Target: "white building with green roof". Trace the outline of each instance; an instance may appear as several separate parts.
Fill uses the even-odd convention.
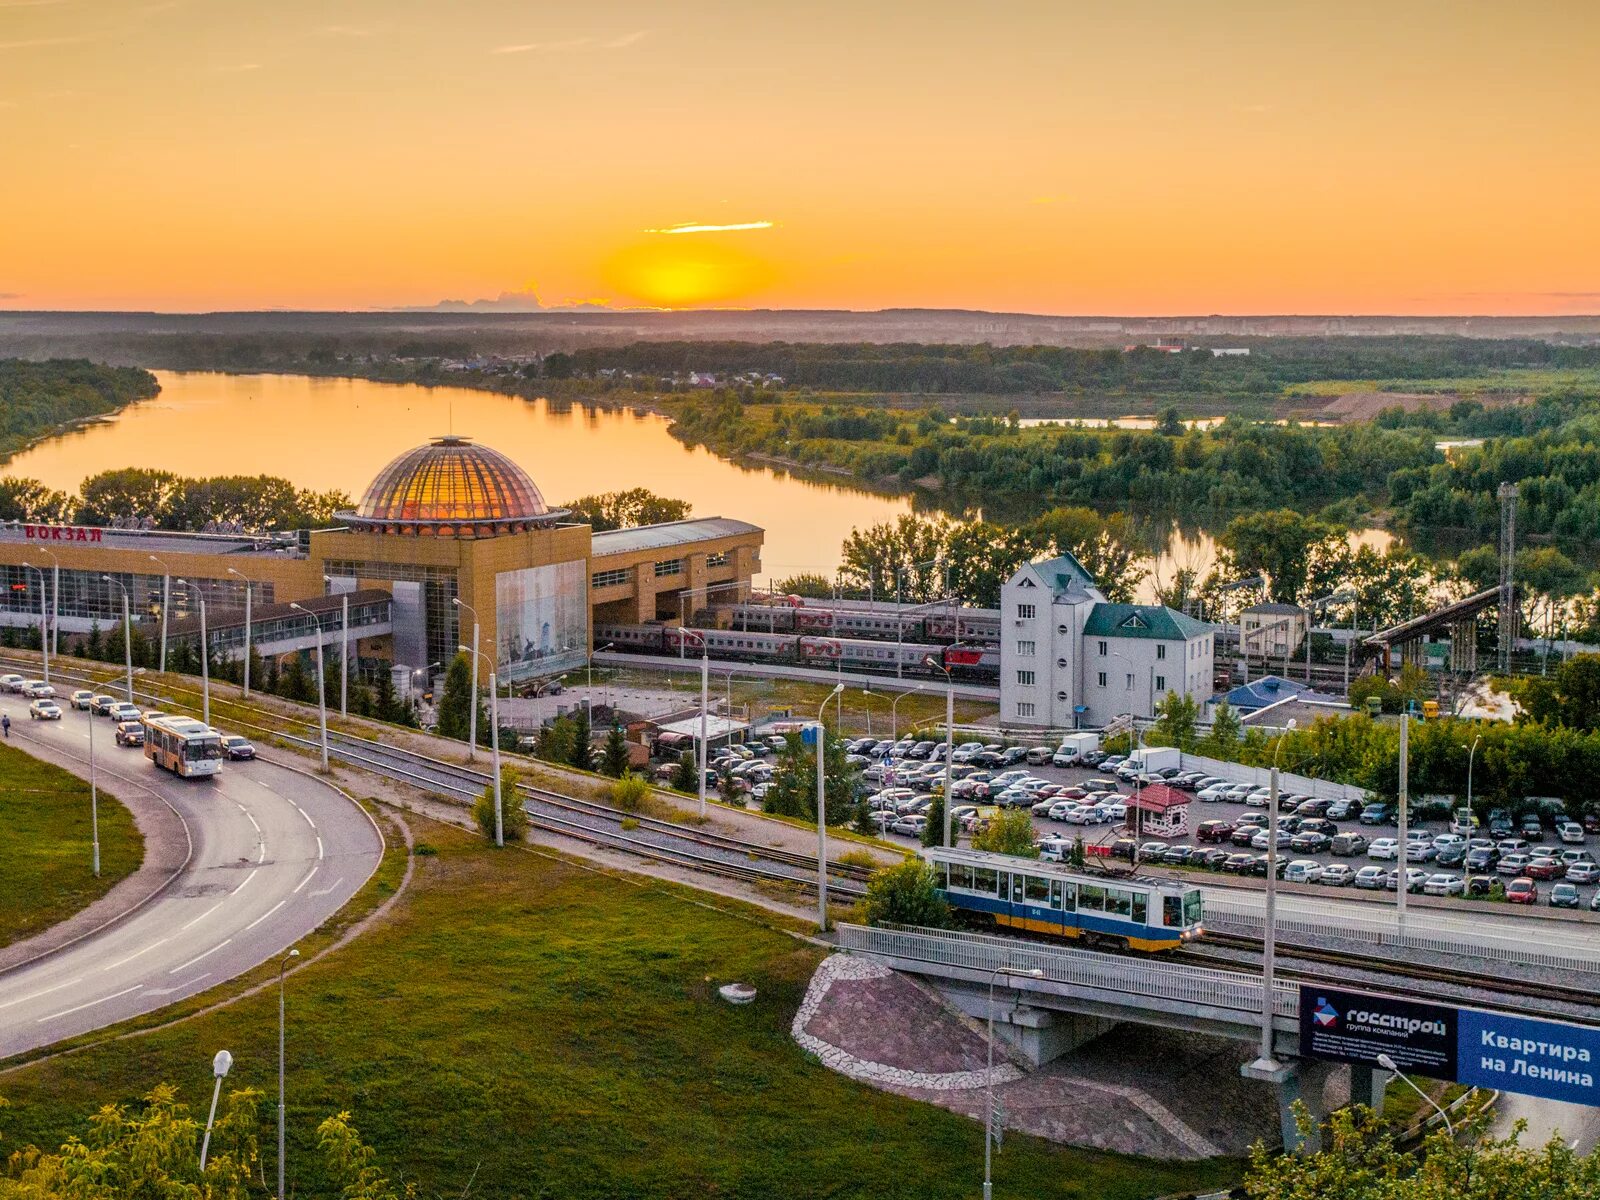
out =
[[[1118,604],[1107,601],[1090,574],[1070,555],[1022,566],[1001,590],[1001,717],[1006,723],[1064,729],[1101,726],[1120,715],[1149,716],[1166,693],[1188,694],[1201,704],[1211,695],[1214,675],[1214,627],[1163,605]]]

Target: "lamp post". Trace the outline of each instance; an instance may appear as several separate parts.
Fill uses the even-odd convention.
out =
[[[592,708],[592,680],[593,660],[595,655],[606,650],[614,649],[614,643],[608,643],[604,646],[597,647],[590,650],[587,662],[586,690]]]
[[[233,1061],[231,1053],[226,1050],[219,1050],[213,1058],[213,1071],[215,1080],[213,1096],[203,1138],[199,1162],[199,1170],[204,1173],[208,1155],[209,1143],[214,1123],[222,1082],[231,1068]]]
[[[1397,828],[1399,843],[1396,890],[1397,895],[1396,924],[1403,925],[1406,915],[1406,904],[1409,880],[1408,834],[1409,826],[1408,778],[1409,770],[1409,711],[1403,711],[1401,717],[1398,757],[1398,795]]]
[[[944,760],[944,774],[942,804],[942,846],[952,846],[951,833],[952,826],[951,813],[952,762],[953,746],[953,677],[950,667],[943,662],[941,657],[930,654],[924,657],[924,665],[940,670],[944,673],[946,680],[946,736]],[[961,643],[955,642],[948,649],[958,648]]]
[[[42,547],[37,551],[50,559],[52,566],[50,589],[51,593],[49,626],[50,630],[50,655],[57,655],[59,639],[59,613],[60,567],[58,556]],[[48,674],[44,679],[48,683]]]
[[[341,592],[341,676],[340,709],[342,718],[348,718],[349,650],[349,613],[348,592]],[[476,712],[476,690],[474,686],[472,707],[474,716]],[[323,580],[331,587],[334,582],[331,576],[325,575]],[[476,624],[474,642],[476,645]]]
[[[1378,1065],[1392,1073],[1403,1081],[1437,1112],[1452,1140],[1456,1137],[1454,1127],[1445,1110],[1430,1096],[1424,1091],[1404,1072],[1399,1068],[1391,1056],[1387,1054],[1379,1054],[1376,1060]]]
[[[1021,970],[1009,967],[999,967],[992,970],[989,990],[986,1087],[985,1092],[985,1158],[983,1192],[983,1200],[992,1200],[992,1152],[996,1137],[994,1126],[993,1074],[994,1068],[994,1014],[995,1008],[994,993],[997,980],[1000,975],[1019,977],[1042,978],[1044,972],[1038,968]]]
[[[1271,770],[1268,804],[1268,838],[1263,940],[1263,971],[1260,1057],[1254,1066],[1263,1071],[1274,1071],[1278,1068],[1273,1055],[1273,1041],[1276,911],[1279,813],[1279,759],[1284,737],[1280,736],[1275,747]],[[1293,730],[1297,724],[1292,718],[1286,725],[1286,730]]]
[[[892,724],[891,737],[892,741],[898,741],[897,730],[897,707],[899,702],[908,696],[925,691],[925,686],[920,684],[915,687],[898,695],[891,704],[891,720]]]
[[[192,589],[198,602],[200,614],[200,650],[203,684],[203,722],[210,726],[209,713],[209,645],[207,629],[207,615],[205,598],[199,587],[180,577],[175,582],[180,586]]]
[[[163,674],[166,669],[168,622],[168,612],[170,596],[171,570],[167,563],[151,553],[148,558],[163,568],[163,581],[161,605],[161,621],[159,663],[159,669]]]
[[[1481,735],[1475,736],[1470,748],[1462,743],[1462,748],[1469,749],[1469,757],[1467,773],[1467,804],[1469,828],[1468,832],[1471,833],[1470,823],[1473,810],[1473,763],[1476,749],[1481,740]]]
[[[88,723],[89,759],[89,779],[91,790],[92,869],[96,879],[101,875],[100,854],[100,846],[98,836],[98,814],[97,781],[95,758],[94,733],[95,722],[91,711]],[[131,679],[130,681],[130,704],[131,702]]]
[[[43,668],[43,682],[50,683],[50,667],[48,618],[46,606],[47,587],[43,568],[34,565],[24,559],[21,564],[26,569],[31,569],[39,575],[40,585],[39,613],[40,625],[40,640]]]
[[[477,724],[476,720],[478,697],[478,665],[480,624],[478,615],[472,607],[456,597],[452,599],[452,605],[471,614],[473,621],[470,649],[464,646],[460,647],[461,651],[469,655],[471,669],[468,753],[468,763],[475,761],[476,736]]]
[[[706,774],[708,759],[708,746],[709,662],[708,654],[702,638],[702,654],[700,670],[701,689],[700,708],[700,727],[697,751],[699,815],[703,820],[706,816],[707,802]]]
[[[122,583],[108,574],[103,574],[100,579],[120,589],[123,599],[123,619],[127,701],[132,705],[133,699],[133,670],[131,658],[131,632],[130,599],[127,589]]]
[[[500,746],[498,716],[498,691],[496,674],[491,662],[489,673],[489,683],[491,691],[491,745],[495,815],[495,839],[497,847],[504,847]],[[482,652],[470,650],[465,644],[457,647],[463,653],[474,655],[474,667],[476,667],[476,658]],[[476,703],[476,693],[474,692],[474,707]]]
[[[230,567],[226,571],[244,581],[245,594],[244,657],[243,656],[242,693],[244,698],[250,697],[251,674],[252,588],[251,581],[236,568]]]
[[[827,901],[827,850],[825,794],[825,759],[826,729],[822,719],[827,704],[842,693],[844,685],[839,683],[819,706],[818,719],[816,727],[817,751],[816,769],[817,775],[817,798],[818,855],[819,931],[826,932],[828,928]]]
[[[289,609],[299,611],[313,620],[317,627],[316,658],[321,764],[322,771],[327,772],[329,768],[329,747],[327,721],[323,652],[320,619],[297,602],[290,602]]]
[[[280,962],[279,978],[278,1033],[278,1099],[277,1150],[277,1200],[285,1200],[285,1048],[285,1006],[284,973],[289,962],[299,957],[298,948],[291,948]]]
[[[870,705],[873,694],[869,686],[862,689],[863,701],[863,705],[866,716],[866,736],[871,739],[871,709]]]

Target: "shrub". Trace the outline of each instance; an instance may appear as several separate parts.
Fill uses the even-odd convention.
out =
[[[650,785],[643,777],[635,773],[627,772],[610,785],[609,790],[610,800],[613,806],[628,812],[640,812],[646,807],[651,795]]]
[[[908,859],[903,863],[880,870],[869,881],[866,896],[861,903],[860,916],[865,923],[874,925],[886,923],[938,928],[947,926],[950,921],[950,909],[937,889],[937,878],[931,865],[920,859]]]
[[[514,767],[504,766],[501,773],[502,806],[501,825],[506,844],[519,843],[525,840],[529,826],[529,819],[517,792],[518,774]],[[493,842],[495,834],[495,810],[494,787],[489,785],[473,806],[473,817],[483,835]]]

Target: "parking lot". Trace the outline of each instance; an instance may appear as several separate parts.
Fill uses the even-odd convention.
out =
[[[1600,832],[1584,831],[1581,840],[1561,840],[1551,820],[1541,822],[1537,841],[1513,813],[1513,830],[1493,837],[1481,830],[1451,832],[1449,820],[1412,820],[1409,825],[1414,846],[1402,865],[1393,813],[1378,823],[1363,823],[1353,812],[1338,819],[1316,814],[1308,831],[1299,827],[1308,818],[1290,810],[1286,795],[1280,802],[1279,876],[1292,881],[1343,888],[1393,891],[1398,880],[1388,877],[1403,865],[1411,873],[1411,892],[1452,896],[1469,888],[1483,896],[1497,883],[1508,889],[1518,880],[1531,878],[1532,888],[1519,884],[1517,901],[1547,908],[1559,883],[1568,907],[1600,912]],[[1177,847],[1186,847],[1189,855],[1215,851],[1205,863],[1163,863],[1208,872],[1264,876],[1266,806],[1262,796],[1253,804],[1203,800],[1190,791],[1189,833],[1181,838],[1162,839],[1139,835],[1140,861],[1152,863]],[[1134,838],[1122,821],[1071,823],[1036,813],[1031,817],[1038,839],[1047,845],[1054,840],[1060,853],[1068,853],[1074,837],[1081,837],[1087,846],[1113,847],[1126,858]],[[1123,805],[1133,798],[1134,785],[1101,766],[1085,768],[1019,764],[1009,768],[1053,785],[1082,788],[1091,781],[1110,781]],[[992,798],[965,797],[958,778],[955,806],[993,804]],[[885,829],[886,839],[906,845],[917,844],[917,837]],[[1488,860],[1467,868],[1464,860],[1474,847],[1483,850]],[[1337,845],[1348,853],[1334,853],[1336,836],[1357,834],[1366,841]],[[1260,822],[1259,837],[1232,831],[1243,822]],[[1319,832],[1326,840],[1313,838],[1296,849],[1292,840],[1303,832]],[[1537,863],[1542,853],[1557,860],[1551,864]],[[1325,797],[1313,810],[1329,803]]]

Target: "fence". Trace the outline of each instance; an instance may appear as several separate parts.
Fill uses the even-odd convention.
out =
[[[842,924],[838,926],[838,945],[843,949],[933,965],[983,972],[1006,968],[1025,971],[1041,970],[1043,979],[1055,983],[1210,1007],[1253,1017],[1261,1012],[1262,983],[1258,978],[1237,972],[1038,945],[984,934]],[[1274,1013],[1291,1019],[1298,1015],[1298,990],[1292,985],[1279,983],[1274,986]]]

